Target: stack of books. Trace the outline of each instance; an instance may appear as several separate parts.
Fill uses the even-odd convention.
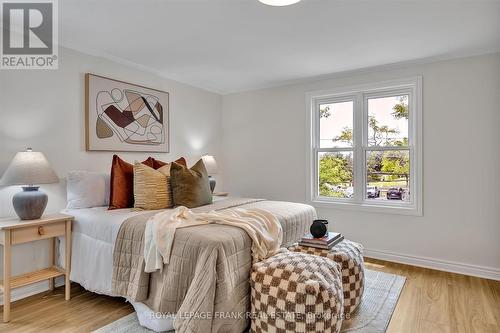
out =
[[[328,232],[326,235],[320,238],[314,238],[310,233],[303,236],[299,244],[301,246],[312,247],[321,249],[325,249],[329,250],[336,245],[341,242],[344,238],[343,234],[332,232]]]

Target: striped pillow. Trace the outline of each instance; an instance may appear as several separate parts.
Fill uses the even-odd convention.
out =
[[[156,170],[139,162],[135,162],[134,169],[134,209],[154,210],[170,208],[174,205],[173,204],[171,193],[170,178],[170,164],[165,165]]]

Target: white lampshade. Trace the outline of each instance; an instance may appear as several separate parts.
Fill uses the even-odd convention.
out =
[[[302,0],[258,0],[262,3],[272,6],[285,6],[294,4]]]
[[[202,159],[209,175],[216,174],[217,174],[218,170],[217,164],[215,158],[211,155],[206,155],[202,156]]]
[[[21,185],[31,185],[55,183],[59,182],[59,179],[51,167],[44,155],[40,152],[33,152],[29,147],[26,151],[17,153],[0,180],[0,186]]]

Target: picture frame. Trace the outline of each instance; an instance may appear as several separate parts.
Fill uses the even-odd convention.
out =
[[[86,151],[142,152],[153,152],[168,153],[170,144],[169,121],[169,93],[164,91],[102,76],[90,73],[85,73],[85,141]]]

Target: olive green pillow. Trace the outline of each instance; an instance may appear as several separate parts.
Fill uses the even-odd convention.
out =
[[[189,208],[193,208],[212,203],[212,194],[209,182],[208,173],[201,158],[194,166],[189,169],[184,166],[174,162],[171,164],[170,173],[170,180],[173,197],[173,202],[175,206],[184,206]]]

